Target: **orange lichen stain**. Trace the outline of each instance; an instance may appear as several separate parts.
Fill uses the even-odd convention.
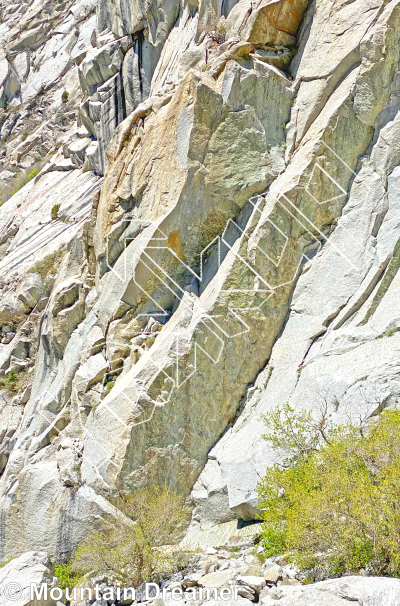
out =
[[[185,256],[183,252],[183,247],[180,234],[179,231],[175,230],[176,231],[171,232],[168,239],[167,246],[168,247],[172,249],[176,254],[180,260],[185,260]]]

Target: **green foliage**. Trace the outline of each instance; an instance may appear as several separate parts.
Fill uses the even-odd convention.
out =
[[[149,489],[145,488],[137,490],[127,497],[120,497],[114,503],[121,511],[123,515],[113,528],[106,533],[95,533],[92,538],[79,547],[72,561],[71,570],[83,574],[91,571],[92,574],[102,574],[112,571],[119,580],[139,586],[143,581],[158,580],[185,565],[184,556],[175,546],[174,550],[163,547],[176,541],[175,532],[188,516],[184,505],[183,498],[168,487]]]
[[[0,388],[2,387],[6,389],[13,394],[17,394],[21,388],[25,386],[28,374],[27,370],[22,370],[18,371],[15,369],[10,370],[5,377],[0,379]]]
[[[59,564],[55,566],[55,570],[54,574],[59,580],[59,586],[63,591],[68,588],[68,589],[72,589],[78,584],[82,577],[71,569],[71,563],[67,563],[65,564]]]
[[[261,564],[264,564],[267,558],[267,555],[264,553],[260,553],[255,550],[254,549],[253,554],[258,560]]]
[[[3,99],[2,103],[2,107],[6,112],[8,108],[8,101],[6,96],[4,96]]]
[[[21,189],[35,177],[38,175],[43,165],[43,162],[38,162],[36,167],[33,168],[29,173],[26,171],[19,171],[9,184],[4,184],[0,192],[0,206]],[[25,132],[22,136],[22,140],[25,140]]]
[[[56,220],[58,216],[58,213],[60,208],[60,204],[56,204],[52,207],[51,212],[51,216],[52,220]]]
[[[68,102],[69,97],[69,93],[67,91],[63,91],[62,96],[62,103],[64,103],[64,104]]]
[[[38,167],[36,167],[29,172],[28,177],[28,181],[32,180],[34,178],[39,174],[40,170]]]
[[[24,132],[22,135],[21,139],[23,140],[21,141],[25,141],[28,137],[29,136],[27,132]]]
[[[104,396],[108,395],[114,386],[114,381],[110,380],[106,383],[105,387],[104,392],[103,391]]]
[[[263,516],[262,544],[268,556],[286,552],[288,558],[302,568],[313,571],[313,576],[319,578],[347,573],[354,573],[364,568],[378,575],[400,575],[400,411],[388,409],[371,421],[367,430],[363,432],[351,425],[325,427],[325,438],[315,442],[314,421],[310,423],[308,414],[304,412],[301,421],[291,408],[286,407],[286,417],[292,416],[293,433],[287,417],[280,426],[277,411],[270,422],[275,428],[275,442],[279,432],[290,437],[289,446],[298,445],[291,435],[301,436],[300,448],[285,468],[277,465],[268,470],[258,489]],[[307,438],[305,429],[308,425],[311,431]]]
[[[6,383],[9,385],[15,383],[17,376],[17,371],[14,369],[13,368],[6,376]]]
[[[282,408],[278,407],[261,417],[265,424],[267,431],[263,436],[270,444],[273,449],[280,452],[285,458],[284,463],[286,466],[292,461],[296,461],[305,456],[317,450],[322,441],[326,443],[328,439],[327,436],[330,418],[327,405],[323,404],[320,409],[320,417],[315,421],[310,411],[304,410],[296,412],[287,402]]]

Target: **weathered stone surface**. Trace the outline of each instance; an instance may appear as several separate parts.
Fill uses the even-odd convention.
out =
[[[246,519],[255,517],[257,502],[255,490],[259,478],[273,458],[261,436],[263,428],[259,415],[274,406],[290,401],[294,406],[318,407],[325,393],[331,402],[335,397],[339,403],[339,418],[345,415],[352,400],[361,406],[362,394],[367,393],[372,408],[377,401],[394,402],[398,392],[396,370],[389,372],[389,383],[387,352],[394,346],[386,338],[375,340],[378,334],[384,335],[389,326],[397,326],[397,311],[379,313],[378,304],[388,306],[380,299],[391,292],[380,289],[381,295],[374,295],[374,311],[368,311],[376,281],[392,257],[397,258],[395,251],[397,237],[390,226],[397,224],[395,195],[389,193],[397,189],[395,170],[389,178],[387,189],[392,204],[388,208],[385,199],[386,179],[398,161],[398,149],[394,137],[397,121],[395,117],[375,134],[376,145],[369,161],[365,161],[351,188],[349,200],[331,238],[311,263],[307,264],[295,288],[285,328],[271,355],[267,368],[257,379],[254,390],[250,393],[242,415],[211,452],[205,472],[207,480],[200,478],[196,486],[219,486],[218,493],[210,491],[210,498],[216,502],[225,502],[228,494],[229,510]],[[346,79],[334,91],[307,132],[306,141],[311,142],[316,124],[334,108],[336,103],[344,103],[344,112],[354,111],[350,120],[358,134],[337,147],[336,156],[325,146],[325,157],[329,163],[328,173],[336,180],[353,174],[348,159],[349,149],[356,149],[355,140],[363,131],[368,137],[368,126],[345,100],[354,86],[375,89],[375,73],[370,64],[370,71],[351,69]],[[333,181],[321,173],[320,185],[327,187],[330,193],[307,188],[320,209],[327,208],[334,197],[339,200],[346,188],[332,192]],[[376,32],[390,31],[389,22],[398,23],[398,17],[392,6],[383,13],[374,29],[369,32],[360,52],[371,48]],[[201,514],[205,499],[204,488],[200,499],[193,493],[197,505],[193,525],[197,528],[201,518],[208,525],[206,509]],[[379,228],[371,242],[371,219],[376,214],[380,217]],[[304,155],[308,145],[304,142],[293,156],[291,166]],[[389,65],[399,60],[394,46],[387,50]],[[287,181],[290,165],[275,184],[282,193],[285,187],[279,181]],[[313,47],[309,47],[313,34],[312,30],[303,54],[304,60]],[[389,69],[389,88],[396,90],[396,81]],[[385,166],[385,177],[381,176],[379,165]],[[309,94],[307,102],[314,103],[314,96]],[[339,111],[336,124],[342,119],[343,113]],[[394,95],[394,117],[398,111]],[[361,32],[369,25],[358,24]],[[383,325],[375,326],[379,316]],[[367,370],[366,359],[372,360]],[[379,109],[383,101],[376,99]],[[317,18],[311,29],[320,23]],[[321,290],[320,284],[330,284]],[[369,12],[366,18],[368,24],[371,16]],[[386,290],[391,280],[388,275]],[[367,314],[368,322],[363,321]]]
[[[400,583],[397,579],[366,577],[346,577],[342,579],[335,579],[318,583],[304,587],[294,587],[282,586],[270,590],[270,594],[261,601],[264,606],[275,606],[277,602],[282,606],[290,606],[294,603],[299,606],[343,606],[347,606],[349,602],[364,603],[373,606],[398,606],[400,602]]]
[[[258,594],[260,593],[262,589],[266,586],[266,582],[263,577],[251,576],[238,576],[236,580],[238,584],[250,587],[254,591]]]
[[[18,78],[21,107],[0,110],[2,169],[22,171],[34,158],[46,159],[43,170],[0,207],[1,369],[35,367],[22,394],[6,394],[0,439],[1,557],[45,546],[57,560],[68,558],[85,536],[119,514],[108,502],[109,495],[147,484],[170,484],[195,502],[189,544],[241,544],[244,534],[258,531],[257,525],[238,530],[235,517],[253,521],[258,514],[255,488],[272,457],[261,437],[260,413],[289,400],[295,406],[317,408],[322,388],[340,404],[335,419],[342,419],[361,393],[372,407],[394,402],[399,394],[397,352],[399,137],[398,37],[400,29],[397,2],[310,2],[295,49],[295,35],[307,4],[302,1],[201,3],[105,1],[46,4],[46,20],[42,24],[37,2],[6,9],[0,29],[8,56],[3,57],[4,87]],[[225,573],[217,559],[208,573]],[[253,600],[257,589],[242,585]],[[251,561],[243,561],[243,577]]]
[[[273,564],[266,569],[264,573],[264,578],[267,584],[276,584],[278,580],[282,578],[283,574],[281,567],[276,564]]]
[[[2,568],[0,570],[0,603],[5,606],[12,603],[18,606],[36,606],[38,600],[31,600],[31,583],[35,584],[40,589],[41,584],[47,584],[49,589],[58,586],[58,579],[51,574],[54,568],[47,553],[38,551],[33,551],[25,553],[18,558],[12,560]],[[56,606],[56,601],[49,599],[40,601],[41,606]]]
[[[95,92],[98,85],[105,82],[110,79],[113,75],[119,71],[124,56],[124,52],[129,43],[127,39],[123,38],[124,39],[112,42],[98,49],[92,49],[86,56],[81,65],[82,76],[90,92]]]
[[[108,364],[101,352],[92,356],[80,367],[75,376],[75,381],[77,388],[81,393],[85,393],[90,386],[91,385],[100,382],[104,377],[105,373],[108,368]]]
[[[256,537],[259,536],[260,530],[259,524],[253,524],[238,528],[238,522],[236,520],[219,525],[216,525],[208,530],[202,531],[197,533],[191,537],[187,536],[181,543],[182,547],[189,550],[194,550],[198,548],[205,549],[208,547],[218,547],[224,545],[231,547],[235,547],[248,544]]]
[[[226,20],[226,25],[228,36],[240,35],[242,39],[254,44],[279,45],[294,45],[296,33],[307,5],[307,0],[280,0],[276,1],[266,0],[259,0],[255,3],[248,0],[240,0],[232,9]]]
[[[205,588],[209,587],[213,587],[217,589],[222,587],[226,587],[231,576],[231,572],[228,570],[224,571],[219,571],[207,574],[202,577],[198,580],[198,585]]]

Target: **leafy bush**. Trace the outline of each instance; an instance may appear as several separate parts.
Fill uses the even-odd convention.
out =
[[[169,550],[162,547],[174,541],[174,533],[186,518],[187,514],[182,497],[167,487],[163,489],[155,488],[151,490],[147,488],[139,489],[127,497],[116,499],[115,504],[124,514],[109,533],[97,533],[89,540],[79,547],[72,561],[71,571],[84,574],[90,571],[92,575],[107,573],[111,570],[119,580],[139,586],[143,581],[157,580],[179,568],[182,564],[183,555],[175,550]]]
[[[267,438],[275,447],[289,446],[296,453],[286,461],[286,467],[276,465],[269,469],[258,487],[260,505],[263,509],[262,542],[267,555],[289,553],[288,558],[304,569],[312,570],[315,578],[356,572],[363,568],[380,575],[386,574],[398,576],[400,572],[400,411],[388,409],[370,421],[368,428],[361,430],[352,425],[335,426],[324,420],[324,437],[318,438],[315,424],[307,412],[297,415],[287,406],[286,413],[281,409],[272,413]]]
[[[57,218],[60,207],[60,204],[56,204],[52,207],[51,212],[51,216],[52,220],[56,220]]]
[[[54,574],[59,580],[59,586],[63,591],[68,588],[68,589],[72,589],[78,584],[81,579],[80,575],[71,570],[71,563],[66,563],[64,564],[59,564],[55,566],[55,570]]]
[[[62,103],[67,103],[69,98],[69,93],[66,91],[65,90],[62,94]]]
[[[21,388],[25,386],[27,379],[28,374],[27,370],[22,370],[18,371],[14,369],[10,370],[5,377],[0,379],[0,388],[4,387],[6,389],[13,394],[17,394]]]

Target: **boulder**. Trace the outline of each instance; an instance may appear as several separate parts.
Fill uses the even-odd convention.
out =
[[[363,604],[370,606],[400,606],[400,580],[396,579],[373,577],[350,577],[352,576],[315,583],[311,585],[294,587],[286,586],[271,589],[268,595],[261,602],[262,606],[276,606],[278,600],[279,606],[311,606],[346,606],[350,603]]]
[[[266,581],[263,576],[256,577],[258,576],[237,576],[236,582],[240,585],[246,586],[251,588],[258,595],[266,585]]]
[[[197,581],[197,583],[200,587],[209,588],[214,588],[219,589],[228,585],[228,582],[232,575],[231,571],[227,570],[222,571],[218,571],[206,574]]]
[[[33,308],[43,294],[44,291],[42,278],[39,274],[35,273],[28,273],[26,277],[21,284],[18,289],[18,299],[28,308]]]
[[[209,547],[218,547],[222,545],[229,547],[235,547],[251,543],[260,533],[260,525],[256,524],[248,525],[241,528],[236,520],[215,526],[208,530],[202,531],[190,536],[185,537],[181,544],[182,548],[189,550],[206,549]]]
[[[35,599],[31,601],[31,584],[36,584],[39,590],[41,584],[47,584],[49,591],[53,587],[58,586],[58,579],[52,575],[53,566],[46,552],[35,551],[31,551],[23,554],[19,557],[12,560],[2,568],[0,568],[0,604],[5,606],[9,605],[22,606],[38,606],[39,602]],[[40,606],[56,606],[57,602],[53,600],[49,599],[40,601]]]
[[[264,574],[264,578],[268,586],[269,585],[276,584],[278,580],[282,579],[283,573],[282,569],[279,565],[275,564],[271,564],[265,569]]]

